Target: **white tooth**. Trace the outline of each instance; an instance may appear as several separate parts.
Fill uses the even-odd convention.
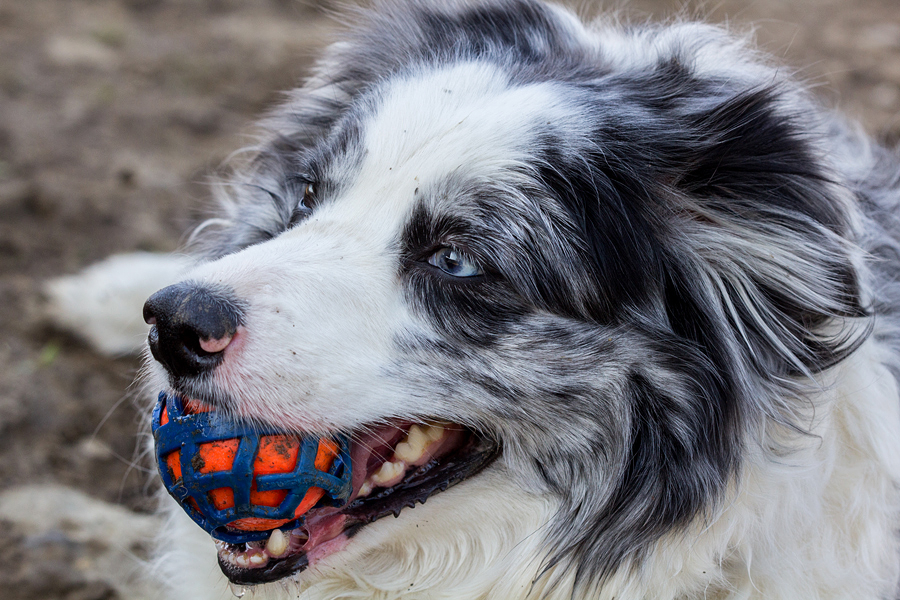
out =
[[[288,536],[287,536],[279,529],[272,530],[272,532],[266,545],[266,549],[269,554],[274,557],[280,557],[287,551],[289,542]]]
[[[426,435],[429,441],[435,441],[443,437],[445,433],[445,429],[442,425],[434,424],[429,426],[425,432]]]
[[[264,554],[256,553],[249,556],[249,563],[253,566],[258,566],[266,564],[268,561],[268,557]]]
[[[373,486],[371,482],[365,481],[362,485],[358,494],[358,497],[365,497],[369,495],[373,490]]]
[[[234,557],[234,562],[239,566],[245,568],[249,568],[250,564],[250,560],[249,556],[245,553],[241,553]]]
[[[407,463],[412,463],[418,460],[422,455],[428,442],[428,438],[426,432],[418,425],[412,425],[407,436],[406,440],[397,445],[393,455]]]
[[[382,464],[378,471],[372,475],[369,479],[373,484],[383,484],[394,479],[403,473],[405,467],[403,462],[390,462],[390,461]]]
[[[407,441],[412,447],[424,447],[427,443],[428,439],[426,432],[427,425],[423,426],[416,424],[411,426],[408,434]]]
[[[419,446],[415,447],[411,444],[407,442],[402,442],[396,446],[394,453],[395,457],[407,463],[413,463],[421,457],[424,451],[424,446]]]

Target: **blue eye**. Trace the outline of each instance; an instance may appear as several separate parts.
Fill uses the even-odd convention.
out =
[[[449,275],[460,278],[465,278],[478,276],[483,274],[483,270],[472,258],[456,249],[451,247],[443,247],[438,250],[428,258],[428,263]]]

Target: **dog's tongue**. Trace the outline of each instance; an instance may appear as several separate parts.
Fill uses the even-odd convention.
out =
[[[397,423],[373,429],[358,435],[350,450],[353,469],[351,502],[357,497],[364,481],[392,455],[394,446],[404,435],[409,423]],[[308,539],[301,549],[307,554],[311,564],[340,549],[346,541],[346,537],[340,534],[360,520],[343,514],[340,507],[324,507],[310,510],[303,526]]]
[[[339,513],[339,508],[324,508],[316,510],[314,514],[308,515],[305,525],[306,532],[309,537],[302,550],[307,556],[310,565],[341,548],[346,542],[347,537],[343,535],[347,522],[347,516]]]

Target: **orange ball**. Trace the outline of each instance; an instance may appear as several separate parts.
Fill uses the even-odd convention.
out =
[[[253,469],[254,479],[251,485],[250,498],[251,505],[277,507],[287,498],[288,490],[257,491],[255,476],[262,475],[290,473],[295,469],[302,440],[298,435],[272,435],[260,437]],[[199,445],[191,465],[194,471],[204,474],[231,470],[239,447],[239,439],[234,438],[207,442]],[[230,522],[228,526],[247,531],[265,531],[277,528],[293,519],[267,519],[249,517]],[[321,439],[314,463],[317,470],[328,472],[339,453],[339,445],[329,440]],[[218,511],[234,507],[234,494],[232,488],[224,487],[208,491],[208,497]],[[323,489],[311,486],[293,513],[297,519],[318,503],[325,493]],[[174,480],[180,479],[182,475],[180,451],[176,450],[166,456],[166,462]],[[188,401],[184,407],[185,414],[211,411],[211,408]],[[164,405],[160,418],[160,425],[168,423],[167,411]],[[190,499],[196,509],[196,504]]]

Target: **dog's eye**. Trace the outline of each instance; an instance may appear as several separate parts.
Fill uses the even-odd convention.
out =
[[[304,186],[303,196],[300,202],[301,206],[309,210],[315,207],[317,200],[317,194],[316,185],[311,182],[307,182]]]
[[[454,277],[465,278],[478,276],[483,274],[483,270],[471,257],[452,247],[442,247],[427,259],[429,264]]]
[[[298,223],[308,217],[317,203],[316,188],[315,184],[310,182],[303,183],[303,191],[302,196],[293,210],[290,221],[292,225]]]

